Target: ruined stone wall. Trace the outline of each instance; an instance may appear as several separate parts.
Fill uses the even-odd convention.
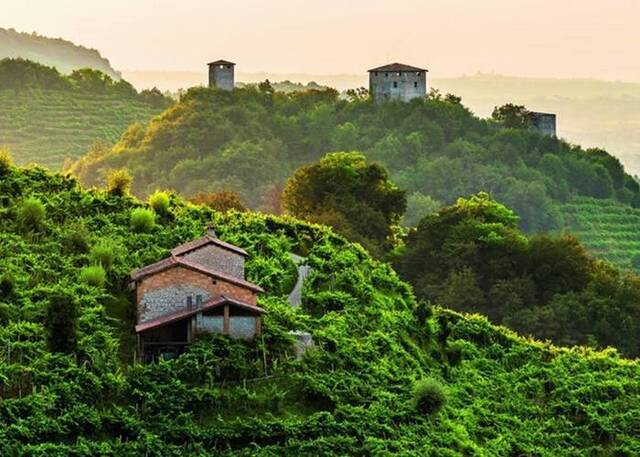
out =
[[[192,295],[192,305],[196,307],[196,296],[201,294],[203,303],[210,299],[223,295],[256,305],[257,301],[256,293],[225,281],[219,280],[181,266],[177,266],[143,279],[137,288],[138,311],[138,322],[143,322],[163,315],[172,313],[187,308],[187,296]]]
[[[210,244],[198,249],[190,252],[181,257],[198,264],[205,266],[216,271],[219,271],[237,278],[244,279],[244,256],[212,244]]]

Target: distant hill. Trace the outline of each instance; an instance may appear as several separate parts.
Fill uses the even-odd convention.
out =
[[[115,81],[105,74],[95,70],[76,70],[69,76],[60,75],[56,69],[20,59],[0,59],[0,147],[9,148],[18,164],[36,163],[54,169],[61,169],[65,160],[75,158],[87,152],[95,142],[114,143],[131,123],[145,122],[168,106],[172,101],[156,90],[137,91],[124,80]]]
[[[0,28],[0,58],[22,58],[34,61],[49,66],[53,66],[60,72],[66,74],[81,68],[90,68],[99,70],[115,79],[121,79],[121,74],[113,68],[107,59],[101,56],[99,52],[60,38],[51,38],[32,33],[19,32],[13,29],[6,29]]]

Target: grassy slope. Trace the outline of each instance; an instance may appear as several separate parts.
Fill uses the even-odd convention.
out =
[[[565,223],[567,230],[578,235],[583,244],[598,256],[624,269],[631,268],[631,261],[635,256],[640,255],[640,210],[632,208],[614,201],[580,198],[561,206],[565,219]]]
[[[172,198],[171,210],[149,234],[136,234],[128,225],[130,210],[143,204],[135,200],[82,191],[71,181],[37,170],[12,170],[0,179],[0,242],[4,248],[0,270],[14,277],[15,290],[0,297],[0,447],[8,454],[50,455],[89,454],[116,455],[480,455],[493,456],[636,455],[640,454],[640,364],[620,359],[612,352],[561,349],[523,339],[476,316],[465,316],[438,309],[430,316],[418,312],[409,288],[386,266],[369,258],[365,252],[324,229],[291,220],[250,214],[219,215]],[[129,365],[117,354],[131,324],[121,302],[129,270],[164,257],[171,247],[200,235],[206,222],[213,220],[221,238],[246,248],[251,256],[247,265],[248,277],[268,289],[259,303],[268,310],[264,340],[246,344],[218,338],[202,340],[177,360],[153,365]],[[60,288],[77,297],[81,307],[77,356],[54,355],[45,350],[42,322],[46,301]],[[87,255],[69,243],[81,220],[91,244],[106,237],[118,244],[118,256],[105,289],[78,284],[78,270],[88,263]],[[411,400],[412,382],[429,375],[445,385],[447,404],[441,412],[431,417],[415,412]],[[306,255],[313,271],[305,288],[303,309],[293,310],[286,304],[284,284],[290,284],[289,250]],[[18,228],[17,209],[23,197],[35,196],[47,204],[45,227],[30,233]],[[295,329],[312,330],[317,348],[300,361],[291,359],[287,331]],[[264,378],[263,356],[270,377]],[[115,323],[108,314],[121,316]]]
[[[132,123],[138,121],[145,122],[161,111],[142,102],[113,95],[81,94],[73,91],[38,91],[17,93],[13,91],[0,91],[0,147],[9,147],[18,164],[35,163],[55,169],[60,169],[67,158],[76,158],[87,152],[90,146],[98,140],[115,143],[126,128]]]

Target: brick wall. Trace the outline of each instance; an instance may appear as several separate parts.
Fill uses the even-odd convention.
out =
[[[183,309],[186,305],[187,295],[193,295],[193,305],[195,306],[195,296],[201,294],[203,301],[222,295],[240,300],[250,304],[256,304],[257,300],[256,294],[251,291],[225,281],[212,278],[206,275],[181,266],[177,266],[163,271],[143,279],[137,287],[137,301],[138,323]]]

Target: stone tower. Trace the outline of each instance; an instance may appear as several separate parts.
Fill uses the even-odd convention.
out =
[[[217,60],[208,64],[209,70],[209,87],[224,90],[233,90],[234,86],[234,71],[235,63],[224,60]]]
[[[393,63],[369,70],[370,93],[375,102],[382,102],[392,100],[396,100],[407,102],[414,98],[420,98],[425,96],[428,90],[426,74],[429,70],[398,63]]]
[[[528,112],[527,118],[528,116],[529,129],[535,131],[544,135],[556,136],[556,115],[551,113],[533,112]]]

